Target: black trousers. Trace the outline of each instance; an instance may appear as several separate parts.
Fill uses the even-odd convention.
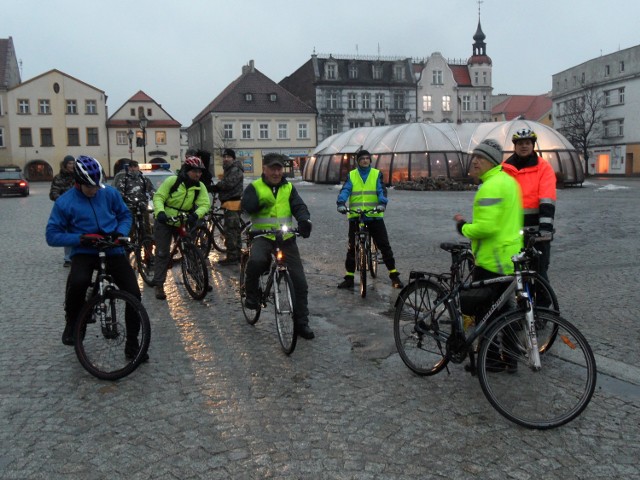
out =
[[[365,223],[373,241],[374,241],[381,253],[383,261],[389,271],[395,270],[395,261],[388,237],[386,227],[383,219],[378,219]],[[348,273],[354,273],[356,265],[355,256],[355,238],[359,223],[358,219],[349,220],[348,241],[348,249],[345,264],[345,268]]]

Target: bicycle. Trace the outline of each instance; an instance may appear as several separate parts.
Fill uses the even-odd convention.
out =
[[[152,234],[148,234],[149,212],[147,203],[140,202],[132,206],[133,219],[133,223],[130,235],[132,246],[128,249],[133,252],[132,265],[140,274],[146,284],[153,287],[154,274],[155,242]],[[143,232],[142,236],[139,232]]]
[[[241,250],[240,273],[240,297],[243,313],[248,323],[253,326],[259,319],[262,308],[266,308],[268,303],[273,303],[277,335],[284,354],[290,355],[294,351],[297,341],[297,334],[294,317],[295,293],[292,281],[286,264],[282,245],[284,241],[284,235],[288,233],[298,235],[298,230],[282,226],[282,229],[245,231],[245,235],[247,246]],[[246,270],[250,254],[251,242],[255,237],[275,234],[275,242],[269,269],[260,276],[258,305],[256,310],[248,309],[245,305],[246,294],[245,285]]]
[[[146,310],[140,301],[130,293],[118,289],[111,276],[106,273],[106,250],[119,246],[127,246],[130,242],[126,236],[113,240],[100,236],[92,236],[99,258],[93,284],[89,291],[87,301],[80,312],[75,327],[75,351],[79,361],[86,370],[97,378],[105,380],[117,380],[130,374],[146,359],[151,335],[149,318]]]
[[[554,428],[573,420],[586,408],[595,390],[597,372],[593,353],[585,337],[557,311],[535,306],[532,299],[532,280],[541,281],[534,273],[523,269],[537,253],[531,241],[519,254],[512,256],[515,268],[514,274],[481,281],[465,282],[458,280],[451,285],[451,275],[411,271],[411,281],[400,293],[394,316],[394,339],[399,354],[406,366],[419,376],[433,375],[448,367],[449,362],[462,363],[466,357],[470,357],[472,373],[477,373],[483,393],[494,408],[506,418],[521,426],[538,429]],[[491,306],[485,316],[466,330],[460,306],[460,291],[484,287],[497,283],[507,283],[507,288]],[[514,298],[518,307],[489,323],[490,317]],[[442,248],[457,256],[464,247],[443,243]],[[474,342],[479,342],[479,353],[476,365],[474,355]]]
[[[354,213],[358,215],[358,229],[355,236],[355,250],[356,270],[359,271],[360,281],[360,294],[362,298],[366,298],[367,286],[367,272],[368,270],[372,278],[376,278],[378,269],[380,255],[377,245],[372,240],[364,220],[367,213],[375,213],[379,211],[377,208],[369,209],[353,209],[349,208],[345,210],[345,214],[350,213]]]
[[[200,300],[204,298],[209,288],[209,277],[206,259],[200,250],[194,243],[187,226],[188,213],[179,213],[178,215],[167,218],[167,224],[175,224],[173,235],[173,240],[169,255],[170,259],[179,258],[182,276],[186,289],[193,299]]]
[[[195,230],[194,235],[194,242],[207,258],[213,248],[221,253],[227,253],[224,229],[224,209],[220,206],[215,206],[215,197],[210,209],[205,215],[200,223]],[[249,223],[240,216],[241,229],[244,230]]]

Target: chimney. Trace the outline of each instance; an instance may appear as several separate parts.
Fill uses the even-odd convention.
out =
[[[242,68],[242,74],[250,73],[254,73],[255,69],[254,62],[254,60],[250,60],[248,65],[244,65]]]

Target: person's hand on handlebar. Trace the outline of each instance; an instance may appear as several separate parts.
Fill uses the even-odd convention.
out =
[[[345,214],[347,213],[347,207],[343,204],[339,205],[338,205],[337,209],[338,213]]]
[[[374,209],[378,212],[385,212],[386,208],[386,205],[382,204],[380,204]]]

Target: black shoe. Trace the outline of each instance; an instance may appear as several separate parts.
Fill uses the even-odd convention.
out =
[[[342,289],[350,289],[354,288],[354,277],[352,276],[346,275],[348,276],[345,276],[343,281],[339,284],[338,284],[337,288]]]
[[[71,266],[71,261],[69,261],[65,260],[63,264],[63,267],[68,268]]]
[[[395,288],[399,289],[404,288],[404,286],[399,277],[399,273],[395,272],[394,273],[390,275],[390,278],[392,283],[392,287]]]
[[[159,286],[155,286],[155,297],[160,300],[165,300],[166,298],[166,294],[162,285],[157,285]]]
[[[315,338],[315,335],[308,325],[297,326],[297,334],[301,337],[308,340]]]
[[[75,340],[73,332],[73,326],[71,323],[67,322],[65,326],[65,328],[62,335],[62,342],[63,344],[68,346],[72,346],[75,344]]]
[[[131,344],[133,345],[126,344],[125,347],[125,357],[130,360],[134,358],[138,352],[140,347],[136,344]],[[147,362],[149,359],[149,355],[145,351],[145,353],[141,358],[141,363]]]
[[[246,297],[244,301],[244,305],[246,309],[253,310],[257,310],[259,305],[257,301],[251,298],[247,297]]]
[[[236,258],[224,258],[226,259],[221,259],[217,262],[218,264],[223,266],[232,265],[238,265],[240,262],[240,260]]]

